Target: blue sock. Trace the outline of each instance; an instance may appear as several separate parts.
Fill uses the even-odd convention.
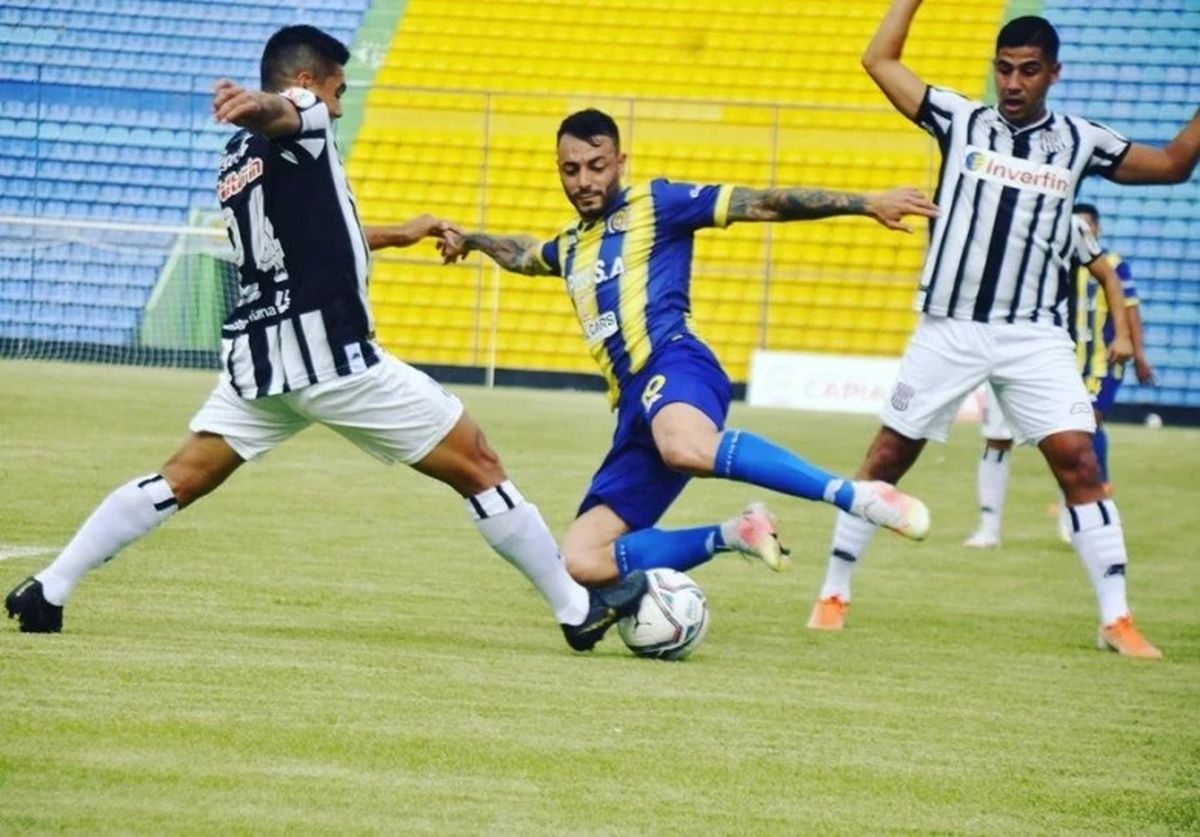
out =
[[[719,525],[679,530],[663,530],[651,528],[633,532],[620,537],[614,545],[616,560],[620,577],[624,578],[633,571],[657,568],[668,568],[683,572],[710,560],[717,551],[725,547],[725,542]]]
[[[717,454],[714,471],[717,476],[750,483],[794,496],[832,503],[844,511],[849,511],[854,495],[852,484],[818,468],[794,454],[761,437],[745,431],[731,430],[723,433]]]
[[[1100,475],[1103,483],[1109,483],[1108,458],[1108,440],[1106,432],[1102,425],[1097,429],[1093,437],[1093,446],[1099,463]]]

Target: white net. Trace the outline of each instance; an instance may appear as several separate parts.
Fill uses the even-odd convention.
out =
[[[237,277],[228,240],[220,220],[196,213],[191,226],[155,226],[89,221],[63,221],[22,217],[0,217],[0,357],[33,358],[182,367],[216,367],[221,324],[237,294]]]

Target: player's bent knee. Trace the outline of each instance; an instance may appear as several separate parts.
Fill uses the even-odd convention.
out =
[[[695,475],[704,475],[711,474],[713,470],[714,460],[713,454],[699,445],[686,441],[673,442],[659,445],[659,453],[665,465],[673,470],[683,473]]]
[[[1093,501],[1104,496],[1098,461],[1088,435],[1080,433],[1064,437],[1052,437],[1043,443],[1043,451],[1070,504]]]
[[[600,586],[610,584],[618,580],[619,573],[614,561],[608,556],[603,555],[595,550],[584,551],[564,550],[564,563],[569,574],[576,581],[585,586]]]

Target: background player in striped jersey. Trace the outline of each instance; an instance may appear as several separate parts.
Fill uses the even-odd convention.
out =
[[[1098,429],[1092,439],[1108,494],[1112,495],[1107,483],[1106,458],[1107,446],[1101,425],[1103,411],[1112,405],[1115,387],[1102,405],[1096,401],[1100,386],[1093,384],[1092,370],[1124,370],[1123,362],[1130,357],[1138,358],[1139,378],[1144,371],[1149,381],[1151,373],[1142,353],[1140,320],[1135,319],[1136,291],[1126,269],[1123,278],[1098,241],[1096,226],[1090,221],[1096,211],[1090,204],[1077,204],[1074,212],[1075,246],[1069,270],[1074,302],[1071,316],[1084,382],[1092,396]],[[1008,486],[1013,436],[991,386],[986,385],[981,429],[986,441],[977,472],[977,493],[980,505],[980,521],[975,531],[963,545],[974,548],[994,548],[999,546],[1003,509]],[[1070,542],[1070,526],[1065,507],[1060,507],[1060,529],[1065,541]],[[1109,306],[1104,300],[1116,301],[1119,316],[1108,316]],[[1097,343],[1089,335],[1098,315]]]
[[[241,126],[221,158],[218,191],[240,273],[241,299],[223,327],[223,373],[215,389],[190,424],[192,434],[158,472],[128,482],[107,497],[52,564],[13,590],[5,600],[9,615],[18,617],[22,632],[59,632],[63,605],[84,574],[224,482],[241,464],[264,454],[314,422],[323,423],[384,463],[402,462],[450,486],[464,497],[467,512],[492,548],[526,575],[549,603],[573,649],[589,650],[618,617],[635,610],[646,587],[641,573],[605,590],[588,591],[568,575],[555,542],[535,506],[525,501],[461,402],[423,373],[388,355],[375,343],[367,296],[368,250],[409,246],[424,237],[445,235],[450,226],[427,215],[396,227],[362,228],[331,129],[340,114],[348,49],[336,39],[311,26],[292,26],[275,33],[264,47],[260,79],[265,92],[244,89],[226,79],[216,84],[212,106],[217,121]]]
[[[747,482],[799,497],[829,502],[860,518],[918,539],[925,537],[929,519],[924,505],[879,483],[843,481],[751,432],[724,429],[731,393],[730,381],[711,351],[690,327],[690,285],[693,241],[696,230],[743,221],[805,220],[841,215],[868,215],[890,229],[909,231],[900,221],[905,214],[933,215],[933,206],[916,190],[900,189],[875,196],[797,189],[759,190],[727,186],[696,186],[659,180],[624,188],[620,180],[625,159],[615,121],[597,110],[584,110],[565,119],[557,134],[558,168],[564,191],[580,216],[547,243],[527,236],[449,235],[443,252],[449,262],[477,249],[514,273],[563,276],[588,346],[608,382],[610,402],[618,413],[613,445],[596,474],[562,545],[572,574],[586,583],[606,582],[652,566],[685,570],[710,559],[716,552],[733,549],[756,556],[778,571],[786,565],[769,512],[759,503],[723,524],[676,531],[651,529],[693,476],[714,476]]]
[[[1069,283],[1057,281],[1071,248],[1071,204],[1081,178],[1097,173],[1121,183],[1173,183],[1188,180],[1200,154],[1200,113],[1163,150],[1132,143],[1106,127],[1046,109],[1046,93],[1059,74],[1057,32],[1042,17],[1017,17],[999,31],[994,67],[998,104],[993,107],[926,84],[901,61],[901,52],[920,0],[894,0],[863,57],[864,68],[898,110],[934,136],[943,158],[936,199],[941,212],[934,224],[916,305],[923,315],[905,352],[895,389],[882,414],[882,423],[858,476],[896,483],[914,463],[928,439],[944,440],[960,401],[983,382],[991,382],[1017,435],[1038,444],[1063,490],[1073,525],[1072,541],[1095,587],[1100,611],[1099,645],[1132,656],[1154,658],[1162,656],[1134,627],[1125,592],[1126,547],[1117,506],[1105,496],[1091,439],[1096,426],[1065,327]],[[849,604],[851,573],[874,531],[849,515],[838,515],[826,578],[808,625],[815,629],[840,630]]]

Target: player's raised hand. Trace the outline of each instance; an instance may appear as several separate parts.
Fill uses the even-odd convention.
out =
[[[901,220],[908,215],[917,215],[929,218],[938,217],[938,208],[920,190],[912,187],[904,187],[867,196],[866,214],[889,229],[911,233],[913,229]]]
[[[258,91],[249,90],[228,79],[220,79],[213,86],[213,109],[214,117],[217,122],[240,124],[239,120],[243,120],[261,115],[262,107]]]

